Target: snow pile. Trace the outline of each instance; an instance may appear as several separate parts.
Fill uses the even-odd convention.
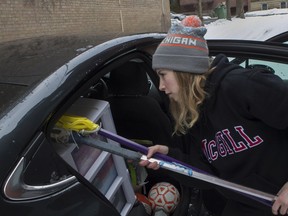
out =
[[[230,21],[225,19],[219,19],[211,23],[206,25],[207,30],[207,34],[205,36],[206,39],[235,39],[258,40],[263,41],[276,35],[283,32],[288,31],[288,9],[272,9],[270,10],[249,12],[245,14],[245,19],[238,18],[234,18]]]

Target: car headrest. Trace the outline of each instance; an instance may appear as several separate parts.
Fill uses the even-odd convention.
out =
[[[110,79],[109,79],[111,84],[110,87],[112,95],[119,96],[132,96],[147,95],[149,91],[149,87],[148,80],[146,72],[141,65],[141,63],[135,62],[127,62],[115,69],[110,72]]]

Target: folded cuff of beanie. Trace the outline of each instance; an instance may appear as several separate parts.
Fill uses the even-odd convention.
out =
[[[186,72],[196,74],[202,74],[206,73],[209,69],[209,57],[207,56],[194,56],[172,55],[154,54],[153,57],[152,66],[154,70],[159,69],[167,69],[180,72]]]

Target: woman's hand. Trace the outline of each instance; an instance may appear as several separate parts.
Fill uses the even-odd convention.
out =
[[[148,160],[150,158],[157,152],[164,154],[168,154],[169,150],[170,149],[166,146],[162,145],[155,145],[150,147],[149,146],[147,156]],[[141,166],[146,166],[148,168],[156,170],[160,168],[159,167],[158,163],[154,162],[152,163],[147,160],[145,161],[140,161],[139,164]]]
[[[288,214],[288,181],[281,189],[278,193],[274,203],[272,207],[272,211],[274,215],[279,215],[277,214],[284,215]]]

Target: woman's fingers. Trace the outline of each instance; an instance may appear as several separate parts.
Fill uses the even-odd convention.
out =
[[[148,148],[147,158],[149,159],[150,158],[157,152],[164,154],[167,154],[169,149],[167,146],[161,145],[154,145],[156,146],[152,146]],[[157,162],[149,162],[149,160],[142,160],[144,161],[140,161],[139,164],[140,166],[144,166],[150,169],[154,169],[155,170],[159,169],[160,166],[159,165]]]
[[[272,213],[275,215],[279,215],[277,214],[283,215],[287,215],[288,213],[288,183],[286,183],[281,189],[278,194],[272,207]]]
[[[147,168],[156,170],[160,168],[159,164],[156,162],[149,162],[149,160],[142,160],[144,161],[140,161],[139,164],[141,166],[147,167]]]

